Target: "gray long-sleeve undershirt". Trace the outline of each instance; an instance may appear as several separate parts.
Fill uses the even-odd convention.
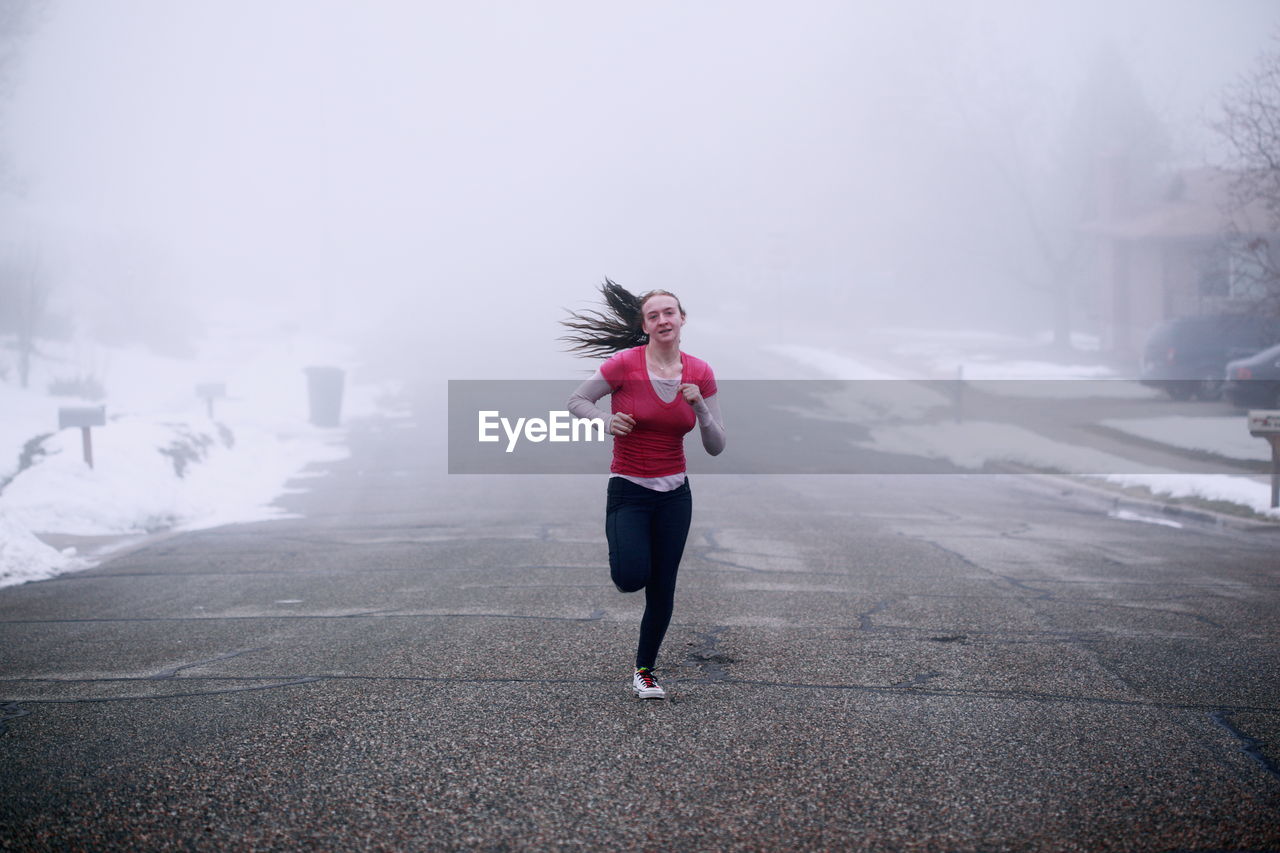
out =
[[[575,417],[592,419],[597,418],[604,420],[608,434],[613,434],[612,427],[613,413],[596,406],[597,401],[612,392],[610,385],[598,368],[595,373],[578,387],[569,398],[567,408]],[[714,456],[722,452],[726,444],[726,437],[717,396],[711,394],[693,407],[698,423],[703,446],[708,454]],[[680,383],[678,379],[668,380],[650,378],[654,389],[664,402],[671,402],[677,396]]]

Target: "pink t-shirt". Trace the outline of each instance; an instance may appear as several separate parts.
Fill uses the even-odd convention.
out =
[[[635,417],[636,425],[630,435],[614,437],[612,473],[645,478],[669,476],[685,471],[686,463],[683,448],[683,437],[697,425],[697,418],[693,409],[680,393],[671,403],[664,402],[653,387],[646,364],[646,347],[642,345],[615,353],[600,366],[601,374],[611,386],[611,409],[613,413],[626,413]],[[715,395],[717,388],[713,372],[707,362],[681,352],[682,372],[681,383],[697,384],[704,398]]]

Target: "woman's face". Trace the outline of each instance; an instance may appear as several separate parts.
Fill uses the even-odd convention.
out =
[[[658,294],[647,299],[642,306],[642,316],[643,330],[649,337],[650,342],[666,344],[678,343],[680,338],[680,330],[685,321],[676,298],[666,294]]]

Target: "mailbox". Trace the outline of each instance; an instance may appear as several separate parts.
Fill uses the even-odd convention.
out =
[[[94,407],[59,407],[59,429],[71,428],[88,428],[98,426],[105,426],[105,405]]]
[[[1270,505],[1272,509],[1280,508],[1280,410],[1250,410],[1248,414],[1248,428],[1252,436],[1267,439],[1271,445],[1272,455],[1271,496]]]
[[[197,397],[206,401],[208,415],[211,420],[214,416],[214,400],[226,397],[226,387],[224,383],[202,383],[196,385],[195,392]]]
[[[59,429],[74,428],[80,428],[82,432],[82,439],[84,459],[87,465],[93,469],[93,459],[91,437],[91,428],[105,426],[105,405],[94,407],[59,407]]]
[[[1253,410],[1248,412],[1248,427],[1252,436],[1265,438],[1271,435],[1280,435],[1280,410]]]

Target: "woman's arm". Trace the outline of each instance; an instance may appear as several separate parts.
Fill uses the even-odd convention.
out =
[[[714,394],[709,397],[703,398],[693,405],[694,411],[697,416],[703,445],[708,454],[714,456],[722,452],[726,445],[726,437],[723,420],[718,401],[718,394]]]
[[[613,423],[615,415],[595,405],[598,400],[611,393],[611,387],[598,368],[595,373],[575,390],[568,399],[567,408],[575,417],[589,419],[600,419],[604,421],[608,434],[614,434]]]

